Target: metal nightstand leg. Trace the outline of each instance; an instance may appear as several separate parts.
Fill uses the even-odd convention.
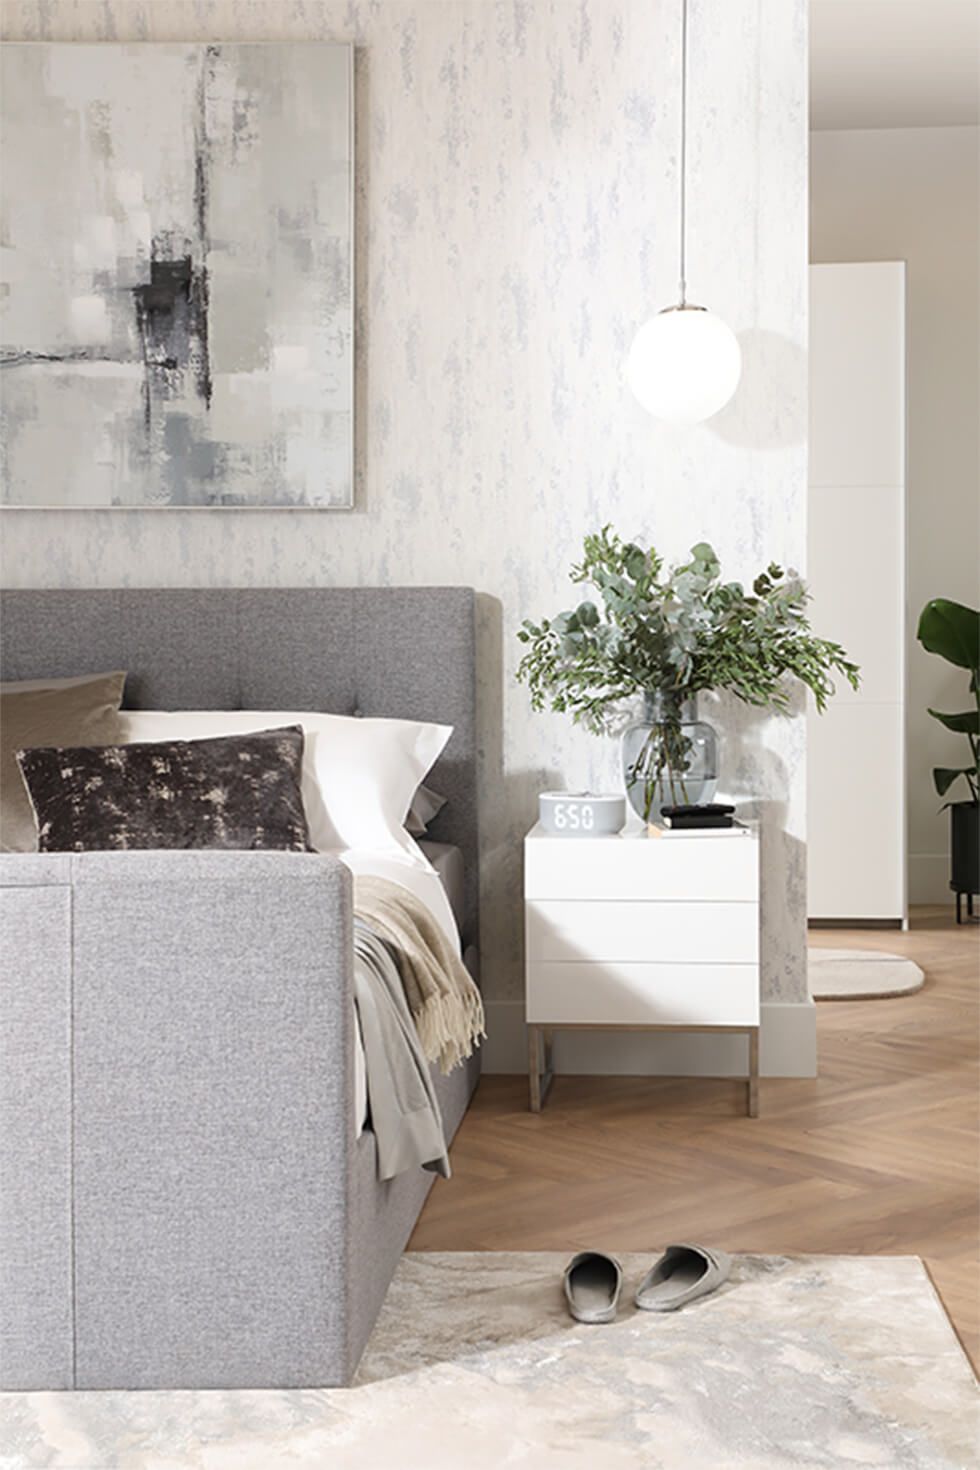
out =
[[[747,1080],[747,1116],[754,1118],[759,1117],[759,1027],[749,1029],[749,1074]]]
[[[529,1095],[530,1111],[540,1113],[553,1079],[552,1046],[552,1034],[549,1029],[528,1024],[529,1065]]]

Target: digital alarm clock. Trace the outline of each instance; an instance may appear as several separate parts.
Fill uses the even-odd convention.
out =
[[[584,792],[546,792],[539,795],[539,819],[541,827],[547,832],[557,836],[574,837],[585,837],[614,835],[620,832],[626,822],[626,809],[625,796]]]

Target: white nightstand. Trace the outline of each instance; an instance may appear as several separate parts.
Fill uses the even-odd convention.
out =
[[[759,957],[759,840],[756,828],[649,835],[644,829],[611,837],[569,838],[546,834],[536,824],[525,840],[526,1008],[529,1040],[530,1107],[538,1112],[551,1080],[550,1033],[562,1029],[730,1031],[748,1034],[747,1114],[758,1115]]]

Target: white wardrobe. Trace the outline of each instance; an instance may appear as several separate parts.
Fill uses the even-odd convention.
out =
[[[907,922],[905,760],[905,648],[906,642],[905,265],[899,262],[812,265],[810,269],[810,382],[808,566],[812,622],[819,635],[841,642],[863,672],[858,692],[844,684],[821,716],[808,696],[808,911],[810,918]]]

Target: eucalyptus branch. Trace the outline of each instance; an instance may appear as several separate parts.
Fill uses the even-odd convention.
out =
[[[835,674],[857,688],[860,672],[840,645],[814,635],[806,614],[808,595],[802,579],[772,563],[756,577],[749,592],[738,582],[722,583],[719,560],[710,544],[693,546],[689,561],[667,570],[656,549],[624,541],[607,526],[585,538],[582,560],[570,570],[572,583],[592,585],[599,595],[540,623],[526,620],[517,635],[527,648],[516,672],[529,689],[532,707],[570,713],[573,720],[598,733],[611,727],[624,702],[642,693],[671,692],[685,698],[704,690],[726,690],[747,704],[781,710],[789,707],[792,679],[809,687],[821,712],[835,691]]]

